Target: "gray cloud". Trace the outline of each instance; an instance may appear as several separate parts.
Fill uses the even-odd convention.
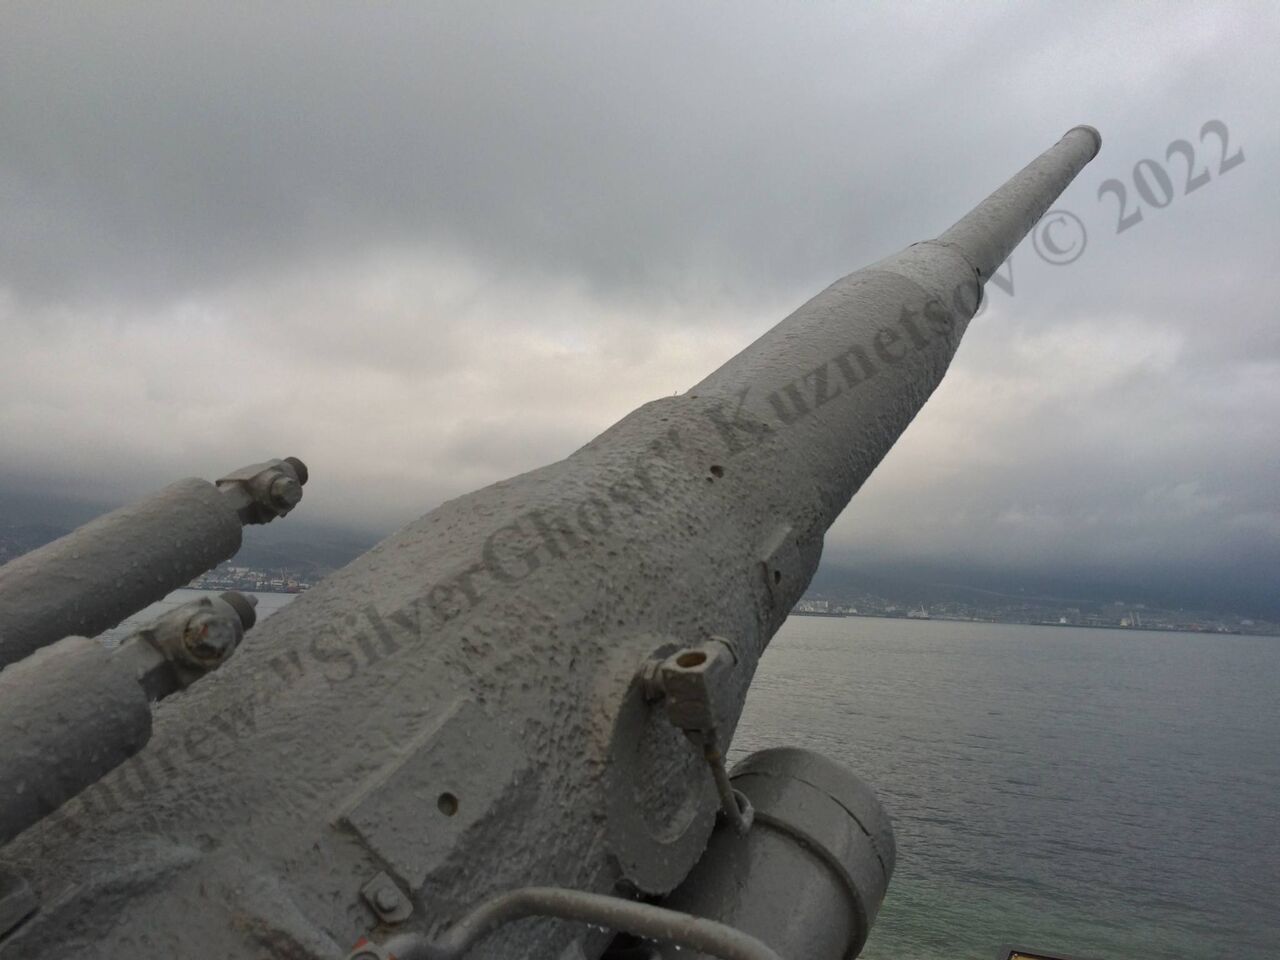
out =
[[[788,4],[347,5],[5,5],[0,23],[0,485],[110,501],[187,473],[208,474],[259,456],[296,453],[313,464],[312,514],[388,530],[447,497],[562,456],[645,400],[685,389],[836,276],[942,229],[1072,125],[1089,121],[1103,130],[1104,152],[1060,200],[1087,225],[1088,248],[1071,266],[1043,264],[1027,242],[1012,257],[1013,296],[995,288],[940,391],[833,530],[828,554],[945,560],[1032,570],[1191,570],[1220,581],[1242,568],[1280,573],[1277,263],[1275,14],[1267,4],[1007,6]],[[1146,157],[1169,171],[1175,196],[1160,210],[1136,197],[1132,167]],[[1224,119],[1246,162],[1219,176],[1217,141],[1199,135],[1211,118]],[[1118,235],[1116,197],[1097,195],[1107,178],[1121,179],[1144,219]],[[1186,138],[1211,180],[1186,196],[1184,162],[1165,147]]]

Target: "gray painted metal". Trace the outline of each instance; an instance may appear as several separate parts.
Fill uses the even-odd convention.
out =
[[[113,650],[85,637],[68,637],[0,671],[0,846],[56,809],[141,749],[151,735],[151,703],[186,687],[222,664],[234,651],[256,615],[251,601],[236,594],[225,594],[218,598],[204,597],[170,611]]]
[[[1070,167],[1080,168],[1095,157],[1101,148],[1101,137],[1095,127],[1080,125],[1067,132],[1058,146],[1025,168],[939,237],[937,243],[953,246],[976,268],[984,282],[992,276],[1021,240],[1047,210],[1052,201],[1074,177],[1075,173],[1068,173]],[[1065,153],[1071,154],[1070,166],[1066,169],[1055,161]],[[1046,203],[1045,198],[1048,192],[1054,193]]]
[[[44,648],[0,672],[0,845],[12,838],[140,750],[150,737],[152,716],[148,698],[130,669],[120,669],[119,662],[101,643],[82,637],[70,637]]]
[[[41,647],[71,635],[94,636],[160,599],[236,553],[241,544],[241,524],[234,508],[212,483],[191,477],[175,483],[137,503],[112,512],[43,547],[0,565],[0,667],[17,661]]]
[[[782,960],[779,956],[757,937],[718,922],[657,906],[582,891],[553,888],[521,888],[486,901],[433,941],[419,934],[396,935],[383,945],[368,945],[354,949],[347,960],[463,960],[488,934],[514,921],[530,917],[549,916],[589,924],[701,951],[699,956],[732,960]]]
[[[725,716],[719,691],[732,680],[726,679],[738,661],[733,644],[724,638],[717,637],[705,643],[678,651],[664,660],[648,661],[638,673],[646,698],[651,701],[661,700],[669,721],[686,734],[707,760],[719,796],[721,812],[742,834],[750,829],[753,812],[747,799],[733,790],[723,761],[721,729],[734,726],[736,714]]]
[[[852,960],[861,951],[885,895],[895,862],[895,846],[890,820],[870,788],[837,763],[809,750],[782,748],[757,752],[735,768],[732,783],[750,799],[757,813],[754,827],[744,836],[725,823],[716,829],[705,853],[681,887],[663,903],[669,908],[720,921],[759,938],[784,957],[808,960]]]
[[[35,910],[38,905],[35,895],[27,881],[17,874],[0,867],[0,938],[14,928]]]
[[[150,956],[327,958],[344,955],[360,937],[384,933],[360,890],[384,872],[415,902],[412,916],[395,929],[431,935],[497,894],[531,885],[669,894],[699,859],[714,825],[718,796],[705,760],[645,694],[637,673],[645,662],[720,635],[733,641],[738,661],[716,694],[728,743],[761,652],[813,576],[828,527],[938,384],[974,310],[993,255],[1012,246],[1097,150],[1096,136],[1077,128],[948,233],[841,280],[813,299],[687,394],[645,404],[567,459],[448,502],[398,532],[258,627],[224,669],[158,707],[152,743],[141,753],[3,849],[3,858],[30,877],[43,906],[0,945],[0,957],[55,958]],[[549,960],[575,953],[598,958],[611,935],[553,919],[526,919],[492,932],[475,957]],[[378,829],[389,820],[404,825],[398,837]]]
[[[96,636],[234,555],[240,549],[242,524],[264,523],[288,513],[300,501],[308,470],[300,460],[290,458],[259,463],[234,471],[214,484],[195,478],[184,479],[138,502],[105,515],[47,545],[0,566],[0,669],[40,648],[70,635]]]
[[[136,673],[151,700],[158,700],[190,685],[221,665],[236,651],[246,632],[256,621],[256,597],[247,597],[234,591],[215,596],[205,595],[168,611],[123,641],[113,658],[113,662],[131,654],[138,663]]]

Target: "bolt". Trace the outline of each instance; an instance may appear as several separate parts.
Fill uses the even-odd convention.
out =
[[[297,478],[300,484],[304,485],[308,482],[309,472],[305,464],[299,459],[295,457],[285,457],[284,462],[292,467]]]
[[[400,905],[400,894],[394,887],[388,886],[383,886],[376,891],[374,899],[375,904],[379,911],[386,913],[395,911]]]
[[[189,656],[198,665],[204,667],[220,664],[235,648],[239,641],[239,632],[229,618],[210,612],[198,612],[189,619],[183,628],[183,646]]]
[[[268,493],[273,507],[283,512],[289,511],[299,503],[302,497],[302,488],[300,483],[291,476],[279,476],[271,483]]]

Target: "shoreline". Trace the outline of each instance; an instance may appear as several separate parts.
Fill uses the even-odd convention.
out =
[[[1029,626],[1078,629],[1111,630],[1136,633],[1170,633],[1219,636],[1280,637],[1280,633],[1256,631],[1205,629],[1193,629],[1176,627],[1122,626],[1118,624],[1080,624],[1038,620],[1000,620],[943,616],[917,617],[854,613],[818,613],[794,610],[788,615],[826,619],[844,619],[851,618],[922,622],[938,621],[944,622]]]

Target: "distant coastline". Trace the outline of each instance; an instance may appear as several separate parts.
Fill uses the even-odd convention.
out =
[[[1064,622],[1060,620],[967,617],[942,614],[931,614],[924,616],[889,612],[825,611],[795,608],[791,611],[790,616],[825,618],[848,618],[950,622],[958,623],[996,624],[1053,627],[1152,633],[1180,633],[1231,636],[1280,636],[1280,630],[1269,625],[1259,625],[1258,629],[1246,630],[1219,625],[1145,624],[1130,624],[1099,622]]]
[[[314,584],[306,574],[292,568],[262,568],[223,564],[197,578],[188,585],[188,589],[214,591],[232,590],[245,592],[294,594],[305,593]]]
[[[284,587],[228,583],[210,583],[197,581],[187,585],[184,589],[214,592],[220,592],[232,590],[251,593],[270,593],[295,595],[307,592],[312,585],[293,587]]]

